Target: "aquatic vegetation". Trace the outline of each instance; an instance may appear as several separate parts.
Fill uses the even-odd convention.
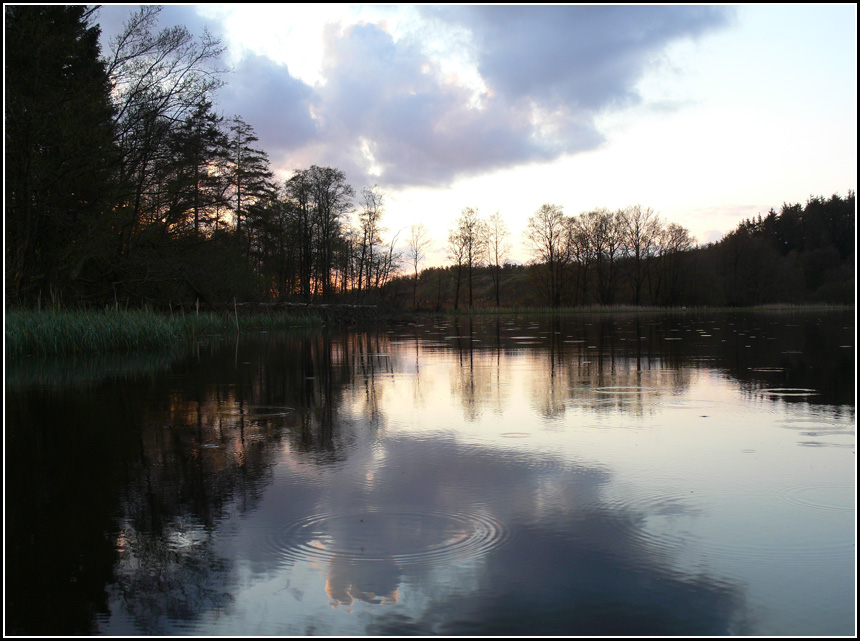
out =
[[[190,314],[164,314],[149,310],[114,311],[68,310],[36,311],[14,310],[5,313],[5,356],[71,354],[154,349],[181,342],[216,334],[234,334],[238,331],[253,329],[279,329],[320,325],[320,319],[313,315],[292,315],[281,312],[249,316],[227,315],[212,313]]]

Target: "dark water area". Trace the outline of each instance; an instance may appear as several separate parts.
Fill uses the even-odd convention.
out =
[[[377,328],[244,334],[162,354],[6,361],[5,458],[5,634],[20,635],[854,635],[856,591],[856,401],[854,313],[793,313],[445,318]]]

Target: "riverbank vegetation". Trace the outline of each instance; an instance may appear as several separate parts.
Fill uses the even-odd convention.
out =
[[[101,51],[96,10],[83,6],[5,6],[6,64],[5,302],[9,309],[151,310],[162,318],[204,318],[229,327],[244,308],[301,305],[318,310],[326,320],[364,318],[367,305],[390,311],[450,311],[509,308],[752,306],[766,304],[855,304],[855,194],[811,197],[806,204],[788,204],[742,223],[718,243],[698,245],[687,229],[643,205],[566,214],[560,204],[545,203],[532,212],[521,238],[513,237],[498,214],[487,217],[466,206],[447,237],[448,265],[420,269],[434,241],[420,224],[401,237],[385,228],[385,194],[375,185],[356,190],[339,168],[313,165],[278,183],[252,126],[239,116],[224,120],[213,104],[225,76],[215,65],[224,47],[208,35],[196,40],[185,27],[157,30],[159,6],[144,6],[132,13],[124,30]],[[75,331],[75,311],[66,318],[55,314],[22,328],[25,344],[56,340],[74,346],[89,344],[92,318]],[[128,334],[117,333],[118,344],[143,344],[164,332],[188,333],[175,319],[167,330],[149,316],[149,338],[128,319]],[[529,253],[529,264],[510,264],[510,244],[521,241]],[[39,334],[41,326],[56,326],[61,340]],[[7,313],[7,329],[19,320]],[[106,324],[110,315],[93,313]]]
[[[318,326],[323,323],[316,314],[303,314],[271,313],[248,315],[229,315],[214,313],[180,313],[168,314],[147,310],[119,310],[110,309],[103,311],[73,310],[7,310],[5,317],[5,352],[7,357],[92,353],[162,349],[169,346],[215,335],[234,335],[244,330],[271,330],[300,327]]]

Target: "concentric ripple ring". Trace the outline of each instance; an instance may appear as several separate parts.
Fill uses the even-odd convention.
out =
[[[394,562],[400,565],[462,561],[483,556],[506,542],[509,532],[499,520],[484,512],[468,514],[456,513],[401,511],[394,509],[370,509],[335,513],[314,514],[286,525],[275,532],[269,542],[275,555],[284,563],[289,564],[305,561],[327,561],[333,558],[354,562]]]

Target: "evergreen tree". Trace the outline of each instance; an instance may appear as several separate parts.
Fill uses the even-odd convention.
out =
[[[245,122],[238,116],[234,116],[229,127],[230,132],[229,145],[229,167],[233,190],[232,201],[234,205],[235,229],[238,236],[243,232],[243,218],[252,204],[261,199],[269,198],[274,191],[273,175],[269,168],[267,153],[252,146],[258,139],[252,126]]]
[[[93,10],[83,6],[6,5],[5,10],[5,218],[7,300],[18,303],[34,303],[41,296],[83,284],[84,277],[104,255],[116,155],[108,75],[99,57],[99,26],[92,24]]]
[[[222,128],[223,119],[212,112],[210,101],[203,101],[170,136],[169,145],[171,162],[168,189],[171,204],[168,214],[168,223],[192,232],[194,237],[200,237],[203,230],[211,228],[219,208],[225,204],[224,196],[227,188],[226,166],[229,159],[229,141]]]

